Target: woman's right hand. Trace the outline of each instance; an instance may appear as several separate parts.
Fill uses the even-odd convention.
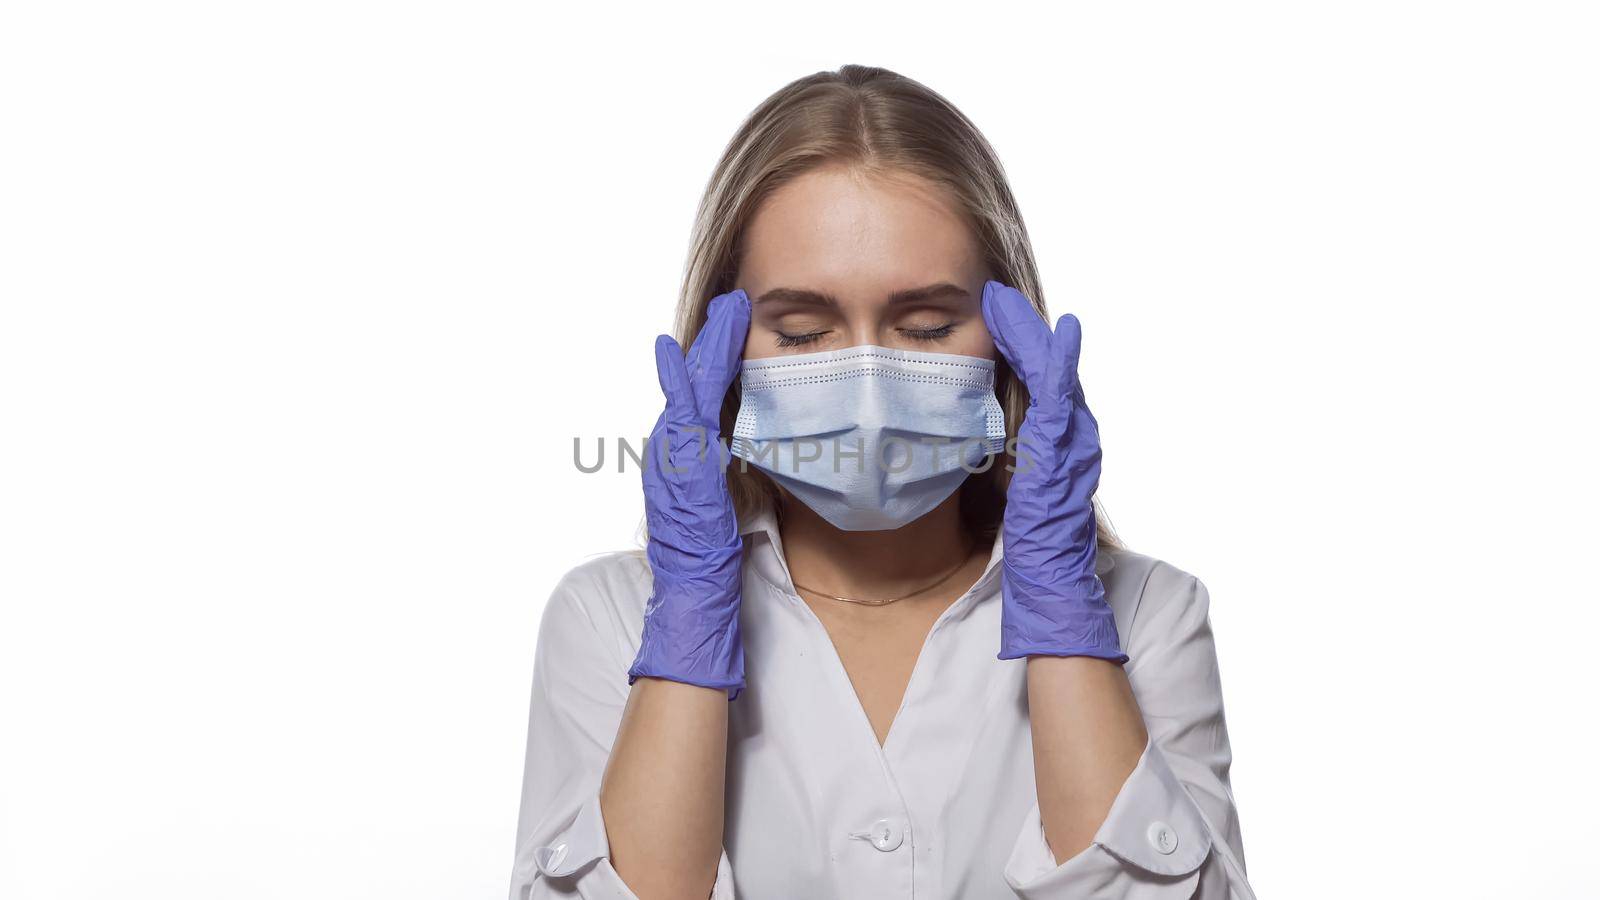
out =
[[[677,342],[663,334],[655,344],[658,378],[667,403],[648,440],[643,476],[648,536],[647,556],[653,573],[653,591],[646,607],[640,649],[627,675],[630,684],[643,675],[728,691],[731,701],[744,686],[744,657],[739,625],[742,543],[726,477],[727,452],[720,440],[720,411],[726,393],[738,371],[750,319],[750,303],[743,290],[735,290],[712,299],[705,322],[685,358]]]

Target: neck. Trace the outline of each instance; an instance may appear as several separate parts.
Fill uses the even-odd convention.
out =
[[[785,493],[780,506],[779,527],[785,559],[795,580],[813,588],[846,596],[887,597],[926,584],[975,550],[972,539],[960,517],[959,491],[929,513],[898,529],[875,531],[844,531],[836,528],[799,501]]]

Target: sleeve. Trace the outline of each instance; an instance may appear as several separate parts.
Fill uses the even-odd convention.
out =
[[[581,566],[561,580],[543,613],[536,645],[525,764],[510,891],[511,900],[577,897],[587,900],[638,900],[610,863],[608,840],[599,802],[600,783],[628,694],[626,646],[630,641],[621,616],[591,612],[604,607],[594,601],[611,587]],[[733,900],[732,868],[724,848],[719,863],[711,900]]]
[[[1004,872],[1008,884],[1022,900],[1063,900],[1067,898],[1118,898],[1122,900],[1255,900],[1246,878],[1240,827],[1228,777],[1231,761],[1206,587],[1195,577],[1158,561],[1147,577],[1126,645],[1131,658],[1126,669],[1150,737],[1134,771],[1128,776],[1090,846],[1058,865],[1046,841],[1037,802],[1026,817]]]

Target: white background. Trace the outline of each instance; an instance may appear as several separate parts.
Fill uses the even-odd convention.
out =
[[[1597,896],[1596,651],[1594,364],[1600,223],[1597,21],[1589,3],[1116,4],[1045,12],[1000,4],[572,9],[525,3],[7,3],[0,26],[0,898],[461,898],[502,896],[509,877],[536,622],[555,579],[589,554],[632,544],[642,508],[636,473],[580,475],[571,463],[573,435],[642,438],[659,407],[650,342],[668,327],[695,202],[718,154],[746,112],[793,77],[851,62],[888,66],[931,85],[973,117],[1001,154],[1027,218],[1054,313],[1077,312],[1085,326],[1084,378],[1105,439],[1104,501],[1127,542],[1201,576],[1211,590],[1251,881],[1263,898]]]

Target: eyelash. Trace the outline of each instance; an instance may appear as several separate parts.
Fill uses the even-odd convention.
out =
[[[930,342],[944,339],[952,333],[955,327],[954,323],[947,323],[937,327],[921,329],[898,329],[901,333],[912,340]],[[785,348],[801,346],[815,342],[829,332],[825,330],[796,335],[790,335],[778,332],[777,345]]]
[[[828,331],[817,331],[799,335],[790,335],[779,332],[777,342],[778,347],[795,347],[815,342]]]
[[[955,323],[947,323],[937,327],[922,329],[900,329],[902,334],[916,341],[936,341],[947,337],[954,331]]]

